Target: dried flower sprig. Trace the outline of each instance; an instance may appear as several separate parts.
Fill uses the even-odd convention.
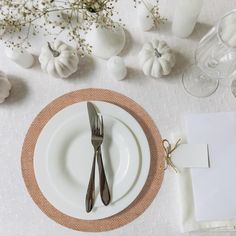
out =
[[[134,6],[136,9],[138,3],[139,4],[143,4],[149,12],[150,13],[150,17],[148,14],[147,18],[151,17],[153,21],[154,26],[157,27],[161,24],[165,23],[166,20],[168,20],[160,15],[159,0],[156,0],[156,4],[153,4],[151,8],[150,7],[147,1],[148,0],[134,0]]]
[[[114,16],[119,14],[115,9],[115,6],[118,0],[0,0],[0,39],[5,42],[6,46],[9,47],[26,48],[31,46],[30,37],[39,34],[42,30],[45,35],[53,37],[53,40],[56,40],[60,34],[66,31],[68,36],[69,41],[74,41],[79,52],[83,55],[86,53],[91,53],[91,47],[86,43],[85,36],[94,24],[97,27],[103,27],[113,29],[117,24],[114,20]],[[158,4],[149,10],[156,24],[162,23],[163,18],[160,17]],[[118,19],[118,23],[119,25],[122,19]]]
[[[16,1],[8,0],[2,0],[0,3],[0,29],[1,39],[4,41],[7,47],[27,48],[27,47],[31,46],[29,38],[32,35],[36,35],[43,29],[46,35],[53,36],[54,41],[63,31],[67,30],[69,41],[74,41],[78,49],[82,54],[91,52],[91,48],[85,41],[84,36],[91,28],[93,24],[108,28],[114,28],[115,24],[112,19],[115,13],[114,6],[117,0],[58,0],[20,0]]]

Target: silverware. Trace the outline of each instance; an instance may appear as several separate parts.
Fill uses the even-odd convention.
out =
[[[94,148],[94,155],[91,173],[87,191],[86,196],[86,211],[89,212],[92,210],[94,204],[95,192],[95,168],[96,158],[98,165],[99,171],[100,189],[100,193],[102,201],[104,205],[108,205],[110,202],[110,194],[108,184],[106,178],[102,159],[101,150],[101,145],[103,141],[104,132],[103,127],[103,121],[102,116],[100,117],[97,113],[92,103],[88,102],[87,105],[88,111],[91,130],[91,141]]]
[[[106,177],[104,167],[102,157],[101,148],[100,146],[97,158],[98,167],[99,171],[99,175],[100,189],[100,195],[103,203],[106,207],[110,202],[110,195],[109,188]],[[101,127],[100,125],[102,132],[102,137],[104,134],[103,118],[101,115]]]

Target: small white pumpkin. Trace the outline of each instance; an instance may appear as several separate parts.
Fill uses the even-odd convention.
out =
[[[50,44],[43,46],[40,54],[39,59],[41,66],[42,70],[55,77],[67,78],[68,77],[72,74],[77,71],[78,67],[79,59],[77,52],[74,48],[60,41],[56,41],[53,46]]]
[[[8,79],[5,74],[4,75],[1,71],[0,73],[0,103],[3,103],[8,96],[10,95],[11,85]]]
[[[145,43],[138,56],[139,58],[139,62],[145,75],[154,77],[155,78],[159,78],[170,73],[175,64],[175,55],[167,44],[166,42],[157,40],[155,40],[151,42]]]

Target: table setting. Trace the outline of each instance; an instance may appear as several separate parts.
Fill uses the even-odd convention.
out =
[[[236,160],[234,150],[236,139],[235,135],[236,83],[235,73],[236,41],[236,2],[232,0],[225,2],[215,0],[205,1],[169,0],[113,1],[63,0],[7,1],[0,1],[0,47],[2,51],[0,58],[0,136],[1,143],[0,150],[1,175],[0,188],[0,233],[7,236],[18,235],[119,235],[204,235],[236,235],[236,213],[234,184]]]

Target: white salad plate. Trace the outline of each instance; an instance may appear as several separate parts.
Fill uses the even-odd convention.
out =
[[[86,102],[83,102],[71,105],[65,108],[52,117],[42,130],[37,141],[34,154],[34,169],[37,182],[41,191],[48,201],[58,210],[72,217],[87,220],[92,220],[105,218],[118,213],[128,207],[136,198],[142,189],[146,181],[149,172],[150,164],[150,150],[146,136],[141,127],[134,117],[124,110],[116,105],[105,102],[93,102],[103,116],[104,120],[104,140],[102,146],[102,155],[106,174],[111,194],[111,202],[108,206],[104,206],[100,198],[99,189],[99,179],[97,165],[96,168],[96,198],[93,210],[88,214],[85,209],[85,197],[91,170],[93,158],[93,147],[91,143],[91,134]]]

